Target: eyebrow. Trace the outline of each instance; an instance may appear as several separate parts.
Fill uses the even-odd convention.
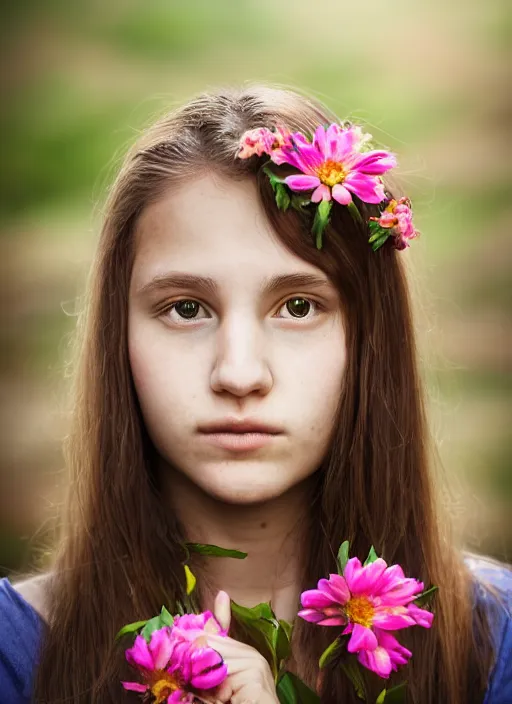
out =
[[[214,278],[178,272],[170,272],[165,274],[156,276],[149,282],[138,289],[136,293],[141,296],[148,295],[155,292],[169,288],[182,289],[195,289],[206,295],[215,296],[218,292],[218,286]],[[272,295],[284,289],[296,287],[318,288],[332,285],[328,278],[314,274],[304,273],[294,273],[275,276],[264,280],[260,290],[263,295]]]

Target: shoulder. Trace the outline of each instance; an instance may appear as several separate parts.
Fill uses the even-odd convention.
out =
[[[51,578],[51,573],[45,573],[39,575],[33,576],[12,584],[13,589],[31,606],[44,621],[48,620],[47,598],[49,583]]]
[[[512,567],[483,556],[467,554],[464,560],[474,578],[474,595],[475,605],[479,605],[483,608],[487,615],[495,652],[495,664],[484,704],[502,704],[512,701]]]
[[[45,624],[38,610],[29,603],[18,589],[18,585],[14,586],[8,579],[0,579],[0,623],[2,623],[0,645],[0,681],[2,685],[0,693],[0,703],[20,704],[30,701],[33,674],[36,664]],[[35,583],[28,587],[26,583],[32,580],[25,580],[21,589],[30,597],[27,589],[35,590]],[[44,582],[40,581],[39,586]]]

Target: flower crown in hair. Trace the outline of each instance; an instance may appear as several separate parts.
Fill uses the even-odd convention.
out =
[[[375,252],[390,238],[395,249],[402,250],[409,246],[408,241],[420,235],[413,226],[411,203],[408,198],[394,199],[386,196],[381,176],[397,165],[395,156],[386,150],[371,150],[369,143],[372,135],[363,133],[361,127],[347,123],[341,125],[333,123],[325,126],[319,126],[312,136],[297,132],[292,133],[280,126],[270,129],[263,127],[246,131],[242,136],[237,157],[243,159],[266,154],[269,158],[262,167],[269,179],[274,192],[278,208],[285,211],[291,206],[303,212],[311,205],[316,206],[312,229],[318,250],[322,247],[322,235],[329,222],[333,201],[347,207],[356,220],[362,221],[361,215],[353,199],[354,195],[363,203],[378,204],[380,213],[379,217],[370,217],[368,221],[369,242]],[[270,167],[271,163],[278,165],[286,164],[297,169],[299,173],[280,178]]]

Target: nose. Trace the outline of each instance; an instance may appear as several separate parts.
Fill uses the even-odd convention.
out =
[[[249,321],[246,316],[234,316],[230,319],[225,318],[217,332],[218,336],[215,363],[211,376],[211,388],[216,392],[227,392],[238,397],[243,397],[255,392],[261,395],[267,394],[273,386],[273,380],[266,356],[268,349],[261,326],[255,321]]]

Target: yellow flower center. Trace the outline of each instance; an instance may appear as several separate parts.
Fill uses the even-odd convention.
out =
[[[353,597],[345,606],[345,611],[348,618],[351,622],[356,623],[368,628],[371,626],[374,612],[374,608],[368,598],[363,596]]]
[[[155,698],[154,704],[161,704],[167,701],[168,697],[176,690],[180,689],[180,685],[174,677],[165,671],[159,671],[154,673],[155,678],[152,683],[150,689]]]
[[[347,174],[341,163],[330,160],[326,160],[316,171],[317,175],[321,182],[331,187],[341,182],[346,178]]]

